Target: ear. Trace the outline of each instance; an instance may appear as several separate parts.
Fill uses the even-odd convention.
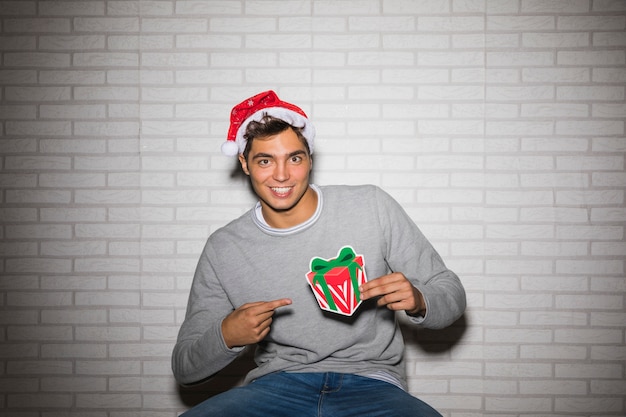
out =
[[[250,174],[248,168],[247,162],[243,154],[239,154],[238,158],[241,165],[242,169],[245,174],[249,176]]]

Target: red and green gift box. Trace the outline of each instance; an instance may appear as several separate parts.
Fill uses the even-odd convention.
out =
[[[312,289],[318,303],[321,309],[327,311],[349,316],[353,314],[362,302],[358,287],[367,280],[364,268],[363,255],[357,255],[351,246],[346,246],[340,249],[336,258],[326,259],[315,257],[310,260],[310,272],[306,273],[307,280]]]

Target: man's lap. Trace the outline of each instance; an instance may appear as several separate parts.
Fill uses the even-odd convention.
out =
[[[209,399],[186,412],[180,417],[282,417],[360,417],[364,416],[373,417],[440,417],[440,414],[425,403],[399,388],[386,382],[354,375],[331,373],[290,373],[280,372],[262,377],[245,386],[232,389]]]

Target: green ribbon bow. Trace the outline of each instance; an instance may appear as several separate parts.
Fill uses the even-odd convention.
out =
[[[327,272],[337,267],[347,267],[349,271],[352,285],[355,293],[357,304],[360,300],[360,292],[358,288],[358,283],[357,270],[363,268],[355,261],[356,255],[354,251],[351,247],[347,246],[341,249],[338,255],[335,259],[326,260],[321,258],[313,258],[311,261],[311,270],[315,275],[312,282],[314,286],[319,283],[331,310],[337,311],[337,308],[324,277]]]

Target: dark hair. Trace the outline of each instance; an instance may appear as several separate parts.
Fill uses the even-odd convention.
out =
[[[307,153],[310,155],[310,148],[308,142],[302,133],[303,127],[297,127],[290,124],[281,119],[272,116],[267,114],[264,114],[260,121],[252,121],[248,123],[245,133],[243,136],[247,143],[243,152],[244,159],[247,159],[253,140],[265,138],[278,134],[290,128],[295,132],[299,140],[305,145]]]

